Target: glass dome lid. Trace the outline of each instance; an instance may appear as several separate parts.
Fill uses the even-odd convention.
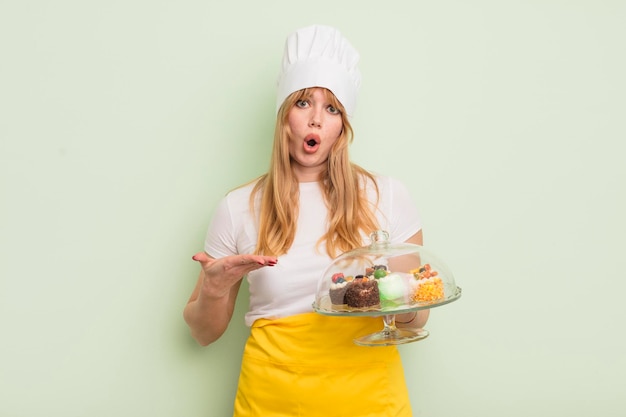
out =
[[[381,230],[370,234],[371,244],[345,253],[337,257],[325,271],[318,282],[315,300],[313,307],[316,312],[328,315],[368,315],[373,316],[392,315],[436,307],[455,301],[461,296],[461,290],[456,284],[452,272],[442,260],[423,246],[405,243],[392,244],[389,240],[389,233]]]

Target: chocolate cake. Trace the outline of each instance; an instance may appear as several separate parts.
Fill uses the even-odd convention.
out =
[[[380,304],[380,297],[377,280],[373,279],[363,278],[358,277],[348,285],[344,297],[345,303],[350,307],[358,308],[371,307]]]

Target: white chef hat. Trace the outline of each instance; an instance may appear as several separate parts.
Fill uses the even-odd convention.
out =
[[[359,54],[337,29],[321,25],[314,25],[300,29],[289,35],[286,41],[281,70],[278,81],[277,104],[278,110],[285,99],[293,92],[310,87],[325,87],[333,93],[345,108],[348,116],[352,116],[356,106],[356,99],[361,80],[361,76],[357,66]]]

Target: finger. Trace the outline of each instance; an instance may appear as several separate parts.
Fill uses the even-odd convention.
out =
[[[277,261],[276,257],[269,256],[249,255],[242,255],[239,259],[239,265],[249,265],[268,266],[272,266],[276,265]]]
[[[229,260],[228,265],[229,268],[234,268],[241,269],[249,271],[265,265],[264,262],[251,255],[241,255]]]
[[[199,252],[195,254],[192,257],[193,260],[201,263],[204,264],[209,262],[211,258],[204,252]]]

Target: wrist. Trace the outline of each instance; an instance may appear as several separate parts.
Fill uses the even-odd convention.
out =
[[[399,324],[410,324],[415,321],[415,320],[417,317],[417,311],[416,311],[406,318],[407,319],[403,318],[402,320],[396,319],[396,321],[395,322]]]

